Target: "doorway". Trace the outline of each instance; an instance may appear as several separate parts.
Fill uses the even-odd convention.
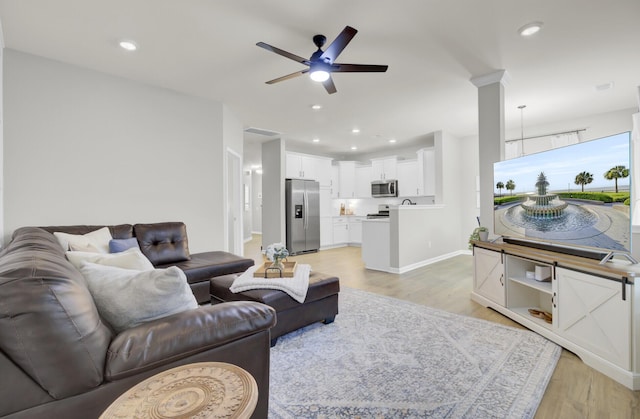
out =
[[[226,157],[227,175],[227,223],[226,234],[228,242],[227,245],[228,251],[237,255],[243,255],[242,222],[242,167],[241,156],[237,153],[230,149],[227,149]]]

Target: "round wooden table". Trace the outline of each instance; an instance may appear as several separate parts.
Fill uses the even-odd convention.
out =
[[[178,418],[249,418],[257,405],[258,391],[255,379],[245,370],[232,364],[217,362],[204,362],[181,366],[162,372],[139,383],[116,399],[100,417],[101,419],[128,418],[149,418],[153,419]]]

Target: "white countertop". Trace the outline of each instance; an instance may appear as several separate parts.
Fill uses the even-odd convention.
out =
[[[431,204],[429,205],[390,205],[389,209],[392,210],[421,210],[440,209],[444,207],[444,205],[438,204]]]

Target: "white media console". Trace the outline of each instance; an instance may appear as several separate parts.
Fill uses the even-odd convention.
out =
[[[634,286],[635,276],[640,277],[640,265],[613,259],[601,265],[598,260],[515,244],[496,242],[474,242],[474,279],[472,299],[480,304],[495,310],[576,354],[588,365],[633,390],[640,390],[640,278],[638,286]],[[530,314],[529,309],[552,313],[551,324]],[[549,282],[542,282],[535,279],[536,266],[538,273],[550,271],[551,275]]]

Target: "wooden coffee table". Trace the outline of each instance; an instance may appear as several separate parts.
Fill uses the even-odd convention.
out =
[[[116,399],[100,417],[102,419],[143,417],[155,419],[199,417],[206,418],[249,418],[254,411],[258,398],[258,389],[255,379],[245,370],[232,364],[217,362],[204,362],[181,366],[162,372],[139,383]]]

